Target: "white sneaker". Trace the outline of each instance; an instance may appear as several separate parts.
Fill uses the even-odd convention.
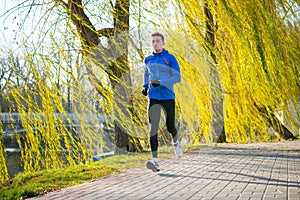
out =
[[[157,161],[156,162],[152,160],[149,160],[146,165],[147,168],[153,170],[151,171],[156,172],[160,171],[160,169],[159,165]]]
[[[181,157],[183,154],[183,152],[180,146],[180,144],[178,140],[174,143],[173,141],[173,145],[175,150],[175,154],[177,157]]]

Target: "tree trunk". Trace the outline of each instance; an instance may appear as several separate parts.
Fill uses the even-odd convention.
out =
[[[217,64],[216,56],[213,49],[215,48],[215,32],[217,28],[217,26],[214,21],[214,19],[210,11],[206,2],[205,0],[204,8],[204,12],[206,16],[206,28],[205,39],[208,45],[209,52],[211,57],[213,61],[214,62],[210,64],[211,68],[210,75],[211,87],[212,111],[211,127],[212,131],[213,139],[214,142],[226,142],[226,138],[224,125],[223,110],[223,106],[224,100],[221,83],[220,77],[218,71],[216,67],[218,63]]]
[[[114,121],[115,133],[115,153],[118,154],[126,154],[129,150],[129,138],[127,133],[120,127],[122,127],[118,122],[117,120]]]
[[[130,0],[116,0],[115,5],[113,5],[113,10],[114,28],[106,28],[96,31],[83,9],[82,0],[69,0],[67,7],[73,23],[76,25],[77,31],[81,38],[83,52],[90,57],[98,62],[108,75],[112,88],[115,93],[114,98],[115,106],[122,110],[124,106],[121,102],[130,102],[131,101],[126,101],[127,95],[122,96],[122,94],[130,94],[130,92],[126,91],[128,85],[124,85],[120,84],[120,80],[125,74],[129,73],[129,69],[127,57],[128,53],[129,18],[129,12]],[[131,144],[128,133],[122,126],[122,119],[116,118],[114,123],[115,129],[115,153],[125,153],[130,150],[137,149],[132,142]],[[90,78],[94,82],[98,84],[95,88],[99,94],[105,98],[109,93],[98,78],[93,72],[93,71],[87,68]],[[100,39],[101,36],[107,37],[109,41],[108,47],[101,46]],[[125,81],[125,83],[131,84],[131,79]],[[125,107],[123,111],[127,111]]]
[[[265,116],[265,120],[268,122],[269,126],[273,128],[281,137],[282,138],[286,140],[291,139],[296,139],[298,138],[294,136],[292,132],[291,132],[281,123],[279,119],[275,116],[274,111],[268,112],[268,110],[264,107],[260,107],[256,104],[255,103],[256,108]]]

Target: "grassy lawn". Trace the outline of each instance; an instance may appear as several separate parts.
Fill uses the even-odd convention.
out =
[[[132,153],[125,155],[117,155],[105,158],[99,161],[86,164],[82,164],[65,168],[46,171],[41,171],[28,174],[20,173],[5,183],[0,185],[0,199],[22,199],[35,196],[60,189],[90,181],[113,174],[121,172],[127,169],[143,166],[147,160],[151,159],[151,155],[150,151],[145,153]],[[160,147],[159,152],[159,159],[161,160],[174,157],[174,151],[173,147]],[[201,146],[184,147],[184,152],[199,149]]]

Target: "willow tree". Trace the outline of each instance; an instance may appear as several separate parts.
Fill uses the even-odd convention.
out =
[[[114,118],[116,149],[116,153],[123,153],[129,150],[142,150],[139,139],[132,134],[137,133],[144,133],[145,125],[140,114],[145,115],[146,101],[141,101],[145,104],[140,107],[140,93],[132,92],[131,83],[131,74],[128,59],[129,55],[128,48],[129,41],[134,41],[129,37],[129,12],[130,2],[126,0],[113,2],[90,2],[86,4],[81,1],[53,1],[47,3],[36,4],[28,2],[28,6],[20,4],[8,11],[4,16],[10,16],[17,12],[21,17],[18,31],[19,35],[15,42],[17,46],[14,53],[22,56],[21,66],[27,73],[21,80],[20,86],[14,82],[19,76],[14,66],[9,66],[15,74],[11,79],[3,80],[7,86],[6,93],[12,108],[9,112],[19,112],[22,120],[22,126],[26,132],[25,142],[18,138],[22,156],[22,161],[25,172],[29,172],[38,170],[63,167],[66,160],[69,165],[88,162],[91,158],[91,149],[97,149],[97,142],[103,142],[98,132],[103,131],[96,118],[88,119],[95,114],[104,113],[108,126],[113,126],[110,122],[110,117]],[[140,57],[134,59],[141,63],[143,58],[142,43],[130,43]],[[97,15],[106,16],[100,19],[91,14],[90,9],[92,4],[97,4]],[[134,104],[143,109],[141,113],[134,113]],[[1,46],[1,51],[9,57],[5,48]],[[132,121],[140,126],[136,130]],[[101,29],[96,29],[100,22]],[[32,28],[28,33],[26,27]],[[141,11],[137,17],[141,18]],[[74,136],[73,132],[79,134]],[[90,21],[94,21],[96,26]]]
[[[92,65],[96,65],[106,72],[107,74],[112,88],[116,88],[117,84],[124,75],[129,72],[128,59],[127,60],[128,52],[129,15],[129,8],[130,4],[129,0],[118,0],[112,5],[113,24],[113,28],[105,28],[97,31],[84,11],[84,6],[82,0],[70,0],[66,3],[63,1],[59,1],[65,8],[69,16],[76,27],[77,33],[80,37],[81,44],[84,57],[83,58],[85,61],[89,56],[91,60],[86,62],[87,67],[86,68],[90,76],[91,82],[95,84],[95,88],[97,88],[97,92],[109,102],[111,102],[110,98],[111,94],[107,93],[103,84],[96,75],[91,66]],[[115,119],[115,135],[116,153],[127,152],[129,149],[129,137],[127,133],[121,126],[120,119]],[[100,37],[106,37],[109,41],[108,47],[106,47],[100,43]],[[115,95],[126,94],[124,86],[117,90]],[[130,78],[126,83],[131,83]],[[121,96],[115,98],[120,98]]]
[[[205,1],[183,1],[180,5],[188,30],[189,35],[209,52],[213,54],[217,70],[221,77],[225,98],[224,102],[226,137],[228,142],[243,142],[269,139],[270,137],[266,131],[266,127],[272,127],[285,139],[294,138],[293,134],[276,117],[276,111],[284,110],[286,119],[292,124],[293,131],[297,131],[297,119],[299,119],[299,71],[298,67],[299,63],[299,30],[297,16],[299,5],[298,1],[241,1],[207,0]],[[206,39],[205,31],[209,31],[210,40]],[[204,26],[208,22],[210,26]]]
[[[128,71],[127,56],[127,43],[125,39],[128,33],[129,15],[129,1],[119,1],[112,5],[114,24],[114,28],[96,31],[83,11],[83,5],[81,1],[70,1],[66,3],[62,1],[51,2],[54,6],[49,8],[47,4],[30,4],[26,17],[22,19],[19,32],[27,30],[23,28],[28,25],[28,19],[38,13],[43,13],[40,19],[34,22],[46,22],[40,26],[35,23],[31,33],[23,33],[31,36],[25,39],[21,36],[17,42],[16,54],[22,54],[22,67],[28,73],[21,79],[20,84],[15,84],[16,79],[21,78],[14,65],[7,66],[15,76],[0,80],[5,83],[7,96],[12,107],[11,112],[19,112],[22,120],[22,126],[26,132],[24,141],[17,135],[22,157],[22,163],[25,172],[63,167],[66,163],[70,165],[77,163],[85,163],[91,159],[91,149],[98,148],[96,142],[102,142],[98,130],[90,127],[99,127],[99,122],[94,118],[89,119],[95,110],[87,90],[82,85],[82,74],[88,71],[90,80],[98,90],[98,94],[105,98],[109,105],[111,98],[110,90],[105,93],[107,85],[103,87],[104,81],[95,76],[90,62],[86,62],[86,69],[82,71],[81,60],[87,60],[96,51],[98,52],[97,63],[98,67],[107,73],[113,88],[120,77]],[[77,45],[72,38],[67,41],[67,37],[56,35],[61,21],[51,22],[47,21],[56,17],[65,19],[67,15],[72,21],[75,26],[67,26],[69,34],[76,30],[80,39],[81,46]],[[68,109],[63,105],[66,99],[63,93],[65,87],[72,90],[73,113],[77,116],[73,119],[68,114]],[[110,49],[99,46],[101,36],[112,38]],[[24,8],[21,4],[5,14],[10,15],[12,10],[21,14]],[[8,178],[6,164],[1,169],[4,179]],[[1,163],[6,163],[5,151],[1,151]],[[65,14],[59,15],[52,11],[62,12],[60,5],[64,8]],[[65,43],[72,45],[72,50],[66,48]],[[1,130],[1,149],[3,149],[3,139]],[[80,126],[75,129],[74,119]],[[128,145],[128,135],[123,142]],[[40,33],[32,38],[32,32]],[[76,132],[80,135],[74,136],[72,132]],[[36,10],[39,6],[42,7],[40,11]],[[0,51],[5,52],[4,46]],[[68,91],[68,104],[70,96]],[[66,82],[65,76],[69,77]],[[111,54],[119,54],[117,56]]]

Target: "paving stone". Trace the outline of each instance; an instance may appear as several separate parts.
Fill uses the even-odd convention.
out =
[[[294,141],[271,143],[264,143],[242,144],[235,145],[231,144],[223,144],[215,146],[206,146],[202,149],[198,151],[184,154],[180,159],[174,158],[166,160],[160,162],[161,171],[154,173],[143,167],[128,170],[122,173],[113,175],[87,183],[67,188],[36,197],[31,199],[63,200],[74,199],[84,200],[111,199],[129,199],[133,200],[142,199],[187,199],[192,200],[199,199],[206,200],[215,199],[230,200],[234,199],[239,200],[277,199],[300,200],[300,141]]]

